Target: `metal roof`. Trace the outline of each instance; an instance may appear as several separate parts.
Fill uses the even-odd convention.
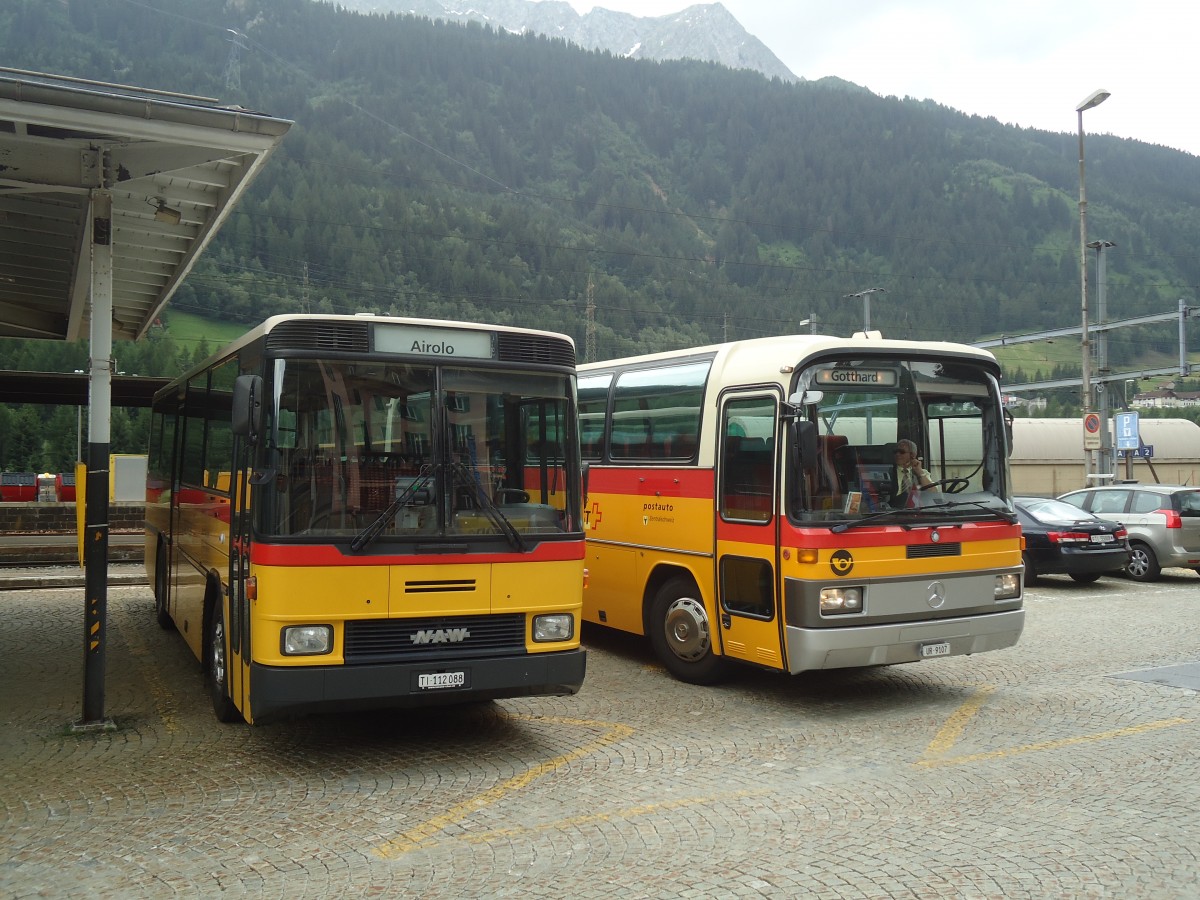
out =
[[[88,406],[90,402],[90,383],[86,373],[58,373],[5,371],[0,373],[0,403],[26,403],[50,405]],[[170,382],[170,378],[158,377],[114,375],[111,379],[111,405],[119,407],[150,407],[154,394]]]
[[[112,198],[112,338],[132,340],[145,334],[237,200],[290,127],[292,122],[221,105],[213,99],[0,68],[0,336],[74,340],[89,335],[91,204],[95,191],[110,191]]]
[[[1015,418],[1013,428],[1013,449],[1011,460],[1014,465],[1033,463],[1051,464],[1062,463],[1082,463],[1083,441],[1082,418]],[[1146,444],[1155,446],[1156,460],[1187,460],[1200,458],[1200,426],[1190,420],[1179,418],[1164,419],[1140,417],[1138,423],[1141,440]]]

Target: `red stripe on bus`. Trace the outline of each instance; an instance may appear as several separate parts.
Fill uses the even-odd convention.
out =
[[[990,522],[970,522],[960,525],[942,525],[935,528],[924,527],[907,530],[894,525],[863,526],[838,533],[832,533],[826,528],[798,529],[785,526],[780,538],[781,545],[799,545],[816,549],[855,547],[926,545],[931,543],[931,532],[937,530],[941,543],[1014,539],[1020,535],[1020,525],[1000,521]],[[885,531],[886,537],[881,537],[880,530]]]
[[[333,545],[281,545],[254,543],[251,553],[251,562],[256,565],[307,567],[323,566],[388,565],[458,565],[469,564],[582,560],[585,554],[584,541],[572,541],[542,542],[527,553],[484,553],[384,554],[372,555],[348,554]]]
[[[712,468],[682,467],[600,467],[593,465],[589,470],[589,491],[593,493],[610,493],[644,496],[684,497],[706,499],[713,499],[714,474]]]

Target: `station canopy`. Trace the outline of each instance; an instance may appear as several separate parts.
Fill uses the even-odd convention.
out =
[[[111,195],[112,299],[112,340],[136,340],[146,333],[244,191],[292,124],[288,121],[220,104],[214,99],[0,68],[0,336],[72,341],[89,336],[93,202],[99,191]]]

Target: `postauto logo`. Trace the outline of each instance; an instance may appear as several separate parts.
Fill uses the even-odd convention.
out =
[[[848,575],[852,570],[854,566],[854,562],[852,554],[847,550],[843,549],[839,549],[832,554],[830,558],[830,566],[834,575],[841,577]]]

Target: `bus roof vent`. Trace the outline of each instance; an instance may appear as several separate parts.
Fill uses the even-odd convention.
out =
[[[504,332],[498,332],[497,337],[498,358],[503,361],[526,362],[534,362],[571,367],[575,367],[576,361],[573,344],[569,340],[543,335],[535,335]]]
[[[366,352],[370,349],[369,334],[369,324],[365,322],[338,322],[298,320],[282,323],[270,332],[267,339],[268,350],[304,350],[326,352]]]

